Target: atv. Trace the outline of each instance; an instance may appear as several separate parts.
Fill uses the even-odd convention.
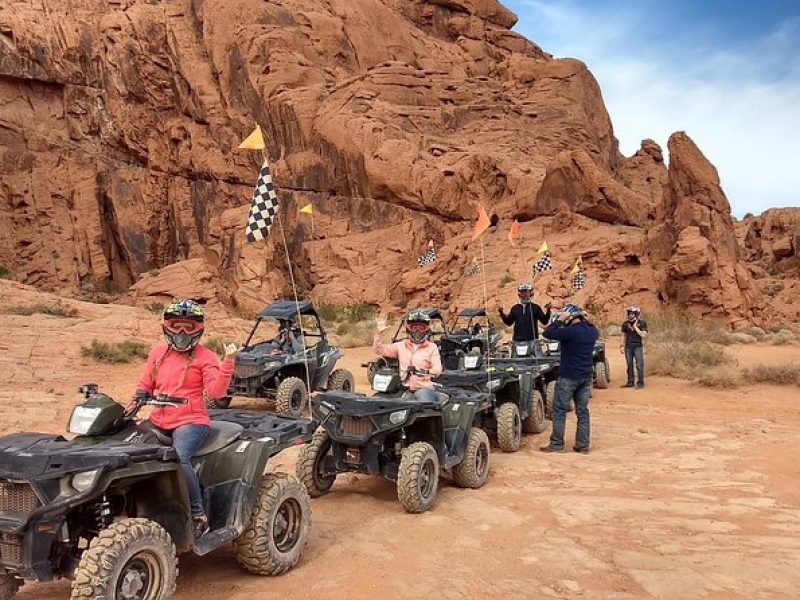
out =
[[[0,437],[0,599],[10,599],[25,581],[48,581],[63,577],[72,579],[72,598],[110,598],[130,600],[158,600],[172,597],[176,587],[177,565],[176,553],[193,552],[200,556],[233,542],[236,559],[246,571],[261,575],[278,575],[297,565],[310,530],[310,501],[303,485],[293,477],[277,473],[263,474],[268,459],[290,446],[310,441],[313,425],[307,420],[236,411],[212,411],[210,434],[192,462],[200,480],[211,532],[194,539],[188,491],[169,435],[146,421],[137,424],[133,417],[142,406],[176,407],[187,400],[140,393],[127,409],[99,391],[94,383],[81,387],[85,400],[73,409],[67,430],[77,436],[69,441],[61,436],[33,433],[21,433]]]
[[[483,414],[482,428],[496,434],[499,448],[505,452],[516,452],[521,446],[522,432],[535,434],[543,432],[546,428],[544,399],[549,375],[553,368],[553,364],[530,365],[511,360],[497,360],[489,363],[486,368],[479,370],[467,370],[443,371],[436,381],[445,387],[455,387],[489,392],[491,397],[491,408]]]
[[[404,389],[396,369],[379,369],[374,375],[373,387],[378,393],[373,397],[341,391],[320,394],[312,402],[314,419],[320,424],[310,444],[302,449],[297,462],[297,473],[312,498],[329,493],[338,473],[351,472],[380,475],[397,484],[398,500],[408,513],[423,513],[431,508],[437,496],[440,470],[450,468],[455,485],[465,488],[479,488],[486,482],[489,470],[490,446],[488,436],[480,427],[484,413],[492,407],[488,393],[452,388],[437,388],[435,400],[423,401]],[[425,374],[413,369],[414,374]]]
[[[443,366],[447,369],[456,369],[465,368],[470,369],[479,368],[484,361],[488,353],[495,351],[501,336],[496,330],[484,309],[476,308],[467,308],[457,314],[452,323],[437,343],[443,357],[457,357],[457,361],[443,359]]]
[[[432,334],[430,340],[439,347],[443,368],[459,368],[460,362],[465,354],[460,343],[449,339],[448,329],[443,314],[436,308],[424,308],[419,310],[425,312],[431,321]],[[368,379],[371,386],[375,373],[379,370],[389,367],[399,372],[398,361],[394,359],[381,358],[361,365],[367,368]],[[405,316],[404,316],[391,340],[392,343],[405,340]]]
[[[309,391],[324,390],[354,391],[354,379],[352,373],[344,369],[335,369],[337,361],[342,357],[342,353],[337,347],[329,345],[320,319],[312,303],[308,301],[298,302],[283,300],[272,303],[258,315],[255,323],[236,360],[228,396],[216,402],[216,407],[227,408],[233,395],[264,398],[274,401],[276,412],[293,416],[301,416],[307,406]],[[256,335],[276,320],[279,324],[278,336],[273,337],[268,334],[265,340]],[[306,316],[304,323],[298,321]]]

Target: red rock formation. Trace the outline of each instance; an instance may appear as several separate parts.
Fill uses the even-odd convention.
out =
[[[283,231],[301,293],[336,302],[362,300],[390,308],[434,299],[447,303],[470,302],[476,287],[461,276],[474,247],[465,243],[478,199],[503,220],[522,218],[529,245],[538,244],[533,232],[555,238],[564,252],[587,254],[595,270],[585,300],[609,308],[625,298],[657,304],[657,295],[738,321],[755,305],[729,235],[732,224],[712,168],[676,141],[678,158],[668,180],[659,147],[647,139],[633,158],[622,158],[596,81],[582,62],[555,59],[510,29],[517,17],[495,0],[165,0],[70,0],[20,0],[0,9],[0,262],[18,280],[67,294],[95,286],[124,291],[148,273],[132,290],[137,299],[193,293],[227,302],[259,305],[290,290]],[[256,121],[264,129],[282,204],[282,224],[267,243],[245,246],[242,231],[259,155],[235,150]],[[495,232],[485,245],[496,286],[502,269],[529,270],[509,264],[509,248]],[[441,248],[439,263],[426,271],[416,270],[416,260],[430,238]],[[707,265],[694,264],[686,254],[706,239],[715,250]],[[296,209],[310,201],[315,204],[314,242],[308,217],[298,218]],[[569,293],[560,275],[542,286],[563,298]],[[671,219],[650,239],[641,228],[655,219]],[[650,253],[645,239],[657,241]]]

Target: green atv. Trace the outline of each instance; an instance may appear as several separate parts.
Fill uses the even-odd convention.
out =
[[[236,559],[245,570],[258,575],[279,575],[299,562],[310,530],[310,502],[304,486],[293,477],[277,473],[264,474],[267,460],[288,447],[309,441],[313,430],[311,421],[243,411],[212,411],[210,433],[193,461],[202,489],[211,532],[194,539],[188,490],[169,436],[146,421],[138,424],[133,418],[141,406],[176,407],[186,399],[140,395],[128,409],[99,392],[96,384],[81,387],[86,399],[72,410],[68,430],[77,436],[71,441],[56,435],[21,433],[0,437],[0,600],[10,599],[25,581],[50,581],[62,577],[72,579],[72,598],[111,598],[119,600],[158,600],[171,598],[176,588],[177,553],[192,552],[200,556],[232,543]]]
[[[489,394],[483,392],[441,388],[435,395],[435,400],[423,401],[403,390],[399,376],[393,368],[377,370],[373,378],[373,387],[379,393],[372,397],[340,391],[320,394],[312,402],[314,419],[320,424],[311,443],[302,450],[297,463],[297,476],[303,481],[310,496],[316,497],[329,493],[338,473],[351,472],[380,475],[397,484],[398,500],[408,513],[422,513],[431,508],[438,493],[440,470],[450,469],[455,485],[465,488],[479,488],[487,481],[489,470],[490,445],[487,435],[480,427],[484,412],[491,408]]]

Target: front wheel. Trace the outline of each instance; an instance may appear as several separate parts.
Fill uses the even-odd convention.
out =
[[[489,440],[486,432],[479,428],[471,427],[463,460],[453,468],[453,480],[456,485],[463,488],[481,488],[488,478],[490,450]]]
[[[331,441],[328,432],[320,427],[314,434],[311,442],[303,447],[297,459],[296,474],[298,478],[304,485],[310,497],[314,498],[319,497],[329,492],[336,478],[336,473],[329,474],[324,471],[325,458],[331,451]]]
[[[6,574],[4,575],[0,575],[0,600],[11,600],[16,594],[22,584],[22,580],[14,575],[12,574]]]
[[[518,451],[521,445],[522,423],[520,416],[518,407],[512,402],[506,402],[497,409],[496,416],[498,445],[503,452],[514,452]]]
[[[554,401],[555,394],[556,380],[552,380],[546,384],[544,402],[544,411],[546,419],[552,420],[552,413]]]
[[[524,419],[522,424],[524,432],[536,434],[543,432],[546,428],[545,409],[544,400],[539,390],[533,390],[531,397],[531,411],[528,417]]]
[[[355,388],[354,376],[351,372],[345,369],[335,369],[331,375],[329,380],[328,389],[347,392],[353,392]]]
[[[296,377],[286,377],[278,386],[276,392],[276,400],[275,404],[277,413],[284,414],[295,417],[302,416],[308,400],[308,392],[304,381]]]
[[[397,487],[398,499],[405,510],[410,513],[423,513],[430,509],[434,502],[438,491],[439,475],[439,463],[437,454],[432,445],[426,442],[415,442],[403,450],[398,472]]]
[[[74,574],[71,598],[75,600],[82,598],[111,598],[129,600],[168,600],[174,596],[178,568],[175,548],[169,535],[159,524],[144,518],[124,518],[103,530],[91,541],[87,550],[83,552]]]
[[[252,511],[249,525],[234,543],[236,560],[247,571],[254,574],[272,576],[282,574],[296,565],[300,558],[307,541],[311,524],[311,510],[309,497],[304,487],[297,478],[284,474],[276,473],[263,476],[257,499]]]
[[[609,374],[608,370],[607,365],[604,361],[595,363],[595,386],[600,389],[606,389],[609,384]]]

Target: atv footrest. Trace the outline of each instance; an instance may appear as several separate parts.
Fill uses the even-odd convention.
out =
[[[214,550],[227,543],[231,542],[237,538],[239,534],[234,527],[231,526],[218,529],[203,535],[200,539],[195,541],[194,546],[194,553],[198,555],[202,556]]]

